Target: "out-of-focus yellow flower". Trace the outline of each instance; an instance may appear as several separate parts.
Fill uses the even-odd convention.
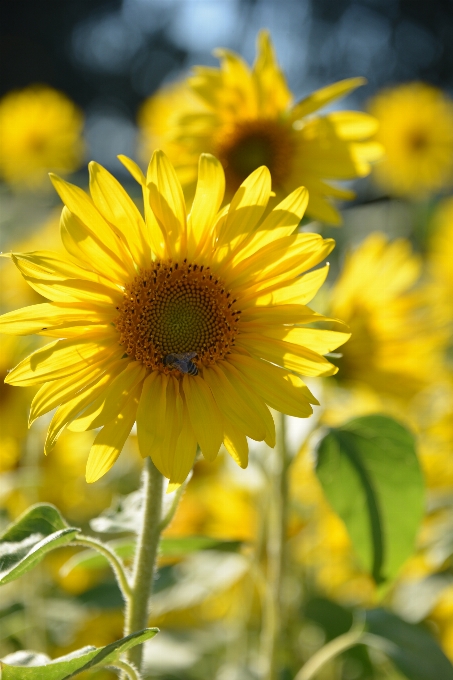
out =
[[[350,200],[355,194],[330,184],[327,180],[348,180],[369,174],[370,162],[381,155],[380,144],[366,141],[376,130],[376,120],[367,114],[351,111],[338,111],[322,116],[314,115],[319,109],[363,84],[364,79],[354,78],[336,83],[315,92],[296,104],[276,59],[269,34],[263,30],[258,37],[258,54],[252,70],[236,53],[220,48],[215,53],[220,59],[220,69],[197,66],[194,75],[183,83],[160,92],[145,104],[139,116],[139,123],[143,132],[145,155],[158,144],[168,153],[189,195],[193,194],[197,173],[198,156],[203,152],[210,152],[220,159],[226,171],[227,192],[231,196],[250,173],[263,164],[270,169],[277,197],[282,197],[300,185],[306,186],[309,191],[308,216],[334,224],[341,223],[340,215],[330,201],[331,197]]]
[[[421,272],[421,259],[413,253],[409,242],[402,239],[390,242],[384,234],[376,233],[371,235],[347,258],[339,279],[333,289],[331,296],[330,313],[343,319],[350,325],[352,334],[351,340],[342,351],[343,357],[339,360],[341,380],[365,384],[383,394],[412,397],[417,390],[430,383],[436,375],[442,374],[442,351],[446,345],[448,335],[442,323],[442,310],[432,303],[430,285],[418,285]]]
[[[82,160],[83,146],[81,136],[83,117],[81,111],[64,94],[49,87],[36,85],[20,91],[13,91],[4,96],[0,103],[0,177],[12,185],[24,185],[38,188],[46,178],[47,171],[71,172],[78,168]]]
[[[435,213],[432,223],[433,232],[430,242],[430,251],[428,257],[428,261],[430,268],[430,272],[433,279],[433,299],[439,298],[443,301],[445,311],[450,322],[453,322],[453,198],[448,198],[441,202]]]
[[[436,88],[417,81],[381,91],[370,103],[369,112],[379,120],[379,128],[376,138],[384,148],[385,156],[375,167],[375,178],[383,188],[397,195],[420,197],[452,186],[453,180],[453,102],[445,96],[443,92]]]
[[[1,331],[18,335],[37,334],[58,339],[26,358],[7,375],[9,385],[42,385],[32,403],[30,421],[58,407],[48,430],[45,449],[49,453],[66,425],[77,432],[102,427],[94,441],[87,464],[87,481],[94,482],[107,472],[117,459],[136,420],[141,455],[151,455],[157,468],[174,483],[182,483],[192,467],[198,445],[207,460],[215,459],[222,442],[239,465],[248,465],[247,437],[275,445],[275,426],[268,406],[298,417],[308,417],[317,401],[297,375],[323,376],[336,374],[337,368],[323,357],[350,337],[340,322],[335,330],[319,330],[308,326],[324,319],[305,306],[323,283],[328,267],[306,274],[333,249],[334,242],[314,234],[294,234],[308,201],[306,189],[298,188],[263,219],[272,189],[269,169],[261,167],[245,180],[229,205],[221,211],[225,182],[222,166],[212,155],[201,155],[197,191],[189,218],[177,174],[163,152],[156,152],[150,162],[147,180],[132,160],[123,161],[144,188],[146,222],[120,184],[102,166],[90,163],[90,198],[80,189],[53,175],[53,182],[65,205],[61,221],[62,242],[72,258],[46,251],[10,256],[29,284],[51,302],[8,313],[1,318]]]

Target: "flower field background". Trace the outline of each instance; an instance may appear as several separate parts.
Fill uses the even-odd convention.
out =
[[[0,677],[5,678],[147,678],[203,680],[450,680],[453,676],[453,86],[451,78],[453,17],[450,4],[373,1],[124,0],[112,2],[34,3],[24,17],[19,3],[5,3],[2,36],[5,68],[0,78],[0,242],[1,312],[0,367]],[[61,399],[29,379],[36,367],[25,359],[51,340],[89,336],[95,323],[117,338],[115,361],[140,364],[135,383],[120,394],[112,390],[108,408],[119,423],[128,408],[131,430],[99,447],[109,422],[95,396],[59,426],[53,408],[69,401],[72,373],[58,374]],[[212,284],[215,299],[232,312],[214,319],[216,351],[197,346],[181,367],[180,329],[162,322],[163,346],[150,320],[155,353],[146,355],[135,327],[139,288],[157,287],[143,244],[149,243],[171,285],[180,285],[171,264],[180,257],[186,277],[196,277],[181,252],[223,272]],[[162,529],[147,630],[124,629],[124,590],[115,560],[131,569],[146,503],[139,484],[147,455],[165,478]],[[37,251],[54,251],[56,260],[90,272],[80,289],[92,296],[71,327],[67,317],[36,318],[16,310],[48,302],[46,292],[67,285]],[[124,278],[111,311],[95,308],[107,287],[111,231],[99,232],[100,248],[73,236],[93,213],[123,235],[117,269]],[[159,379],[168,404],[172,392],[183,413],[158,435],[160,399],[140,396],[155,393]],[[136,209],[144,238],[133,237],[120,221]],[[48,178],[49,171],[90,194],[91,200],[54,178],[61,201]],[[74,298],[49,298],[68,315],[75,309]],[[215,395],[214,408],[203,410],[206,391]],[[137,278],[127,280],[128,255]],[[143,643],[143,666],[133,653]]]

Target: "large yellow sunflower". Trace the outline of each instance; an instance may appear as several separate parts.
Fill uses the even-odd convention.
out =
[[[139,115],[145,158],[158,145],[168,153],[188,194],[192,195],[196,180],[198,158],[201,152],[211,152],[221,161],[226,173],[227,192],[231,195],[251,172],[263,164],[270,169],[277,197],[283,197],[302,184],[311,194],[307,211],[310,216],[334,224],[341,223],[341,218],[329,198],[352,199],[354,194],[331,184],[327,180],[347,180],[367,175],[370,170],[370,161],[380,156],[380,144],[366,141],[377,130],[376,120],[368,114],[351,111],[337,111],[323,116],[313,115],[319,109],[365,83],[361,77],[344,80],[319,90],[294,105],[284,75],[277,62],[269,34],[264,30],[259,34],[257,58],[252,70],[236,53],[220,48],[214,53],[220,58],[220,69],[197,66],[193,77],[182,83],[170,86],[145,102]]]
[[[398,195],[419,197],[453,186],[453,102],[445,96],[441,90],[422,83],[414,82],[381,91],[370,103],[369,112],[379,120],[379,128],[376,138],[384,148],[385,156],[375,167],[375,178],[384,189]]]
[[[116,461],[135,421],[141,455],[150,455],[157,468],[174,483],[183,482],[192,466],[198,445],[206,459],[214,460],[222,442],[240,466],[247,466],[247,437],[275,445],[274,423],[268,407],[299,417],[308,417],[317,402],[299,376],[333,375],[337,369],[323,356],[350,337],[340,323],[335,330],[320,330],[310,325],[325,319],[305,306],[325,280],[328,266],[308,272],[332,250],[334,242],[316,234],[294,233],[308,202],[307,190],[299,187],[262,220],[272,190],[269,169],[260,167],[243,182],[231,203],[221,210],[225,181],[222,164],[209,154],[200,156],[198,188],[188,217],[180,183],[172,166],[162,151],[154,153],[146,178],[130,159],[121,159],[144,189],[145,220],[121,186],[102,166],[90,163],[90,198],[80,189],[53,175],[52,180],[65,205],[61,220],[61,235],[68,257],[45,251],[10,255],[28,283],[51,302],[11,312],[0,318],[0,331],[21,335],[35,333],[57,338],[21,362],[5,378],[12,385],[41,385],[31,405],[30,421],[58,407],[50,425],[45,446],[48,452],[65,426],[77,431],[102,427],[94,441],[87,464],[87,480],[93,482],[103,475]]]
[[[40,186],[47,178],[46,173],[50,170],[65,172],[71,172],[77,169],[81,163],[83,152],[83,144],[81,136],[83,123],[83,114],[66,95],[47,86],[34,85],[19,91],[13,91],[6,94],[0,102],[0,178],[13,185]]]

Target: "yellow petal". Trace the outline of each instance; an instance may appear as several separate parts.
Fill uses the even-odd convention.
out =
[[[294,417],[309,417],[312,412],[311,404],[320,405],[318,401],[299,377],[279,367],[257,358],[233,353],[230,358],[231,362],[243,376],[246,381],[255,389],[270,407]]]
[[[225,430],[224,445],[227,451],[233,459],[241,468],[245,469],[248,464],[248,445],[246,436],[229,421],[225,421],[224,426]]]
[[[87,303],[83,306],[75,304],[43,303],[19,309],[0,316],[0,333],[16,335],[25,335],[37,333],[48,328],[63,329],[68,326],[85,325],[110,322],[116,317],[115,308],[101,308]]]
[[[257,441],[261,441],[265,439],[266,435],[266,424],[261,421],[258,413],[252,409],[240,392],[234,389],[232,385],[227,378],[220,363],[214,366],[203,369],[203,376],[212,391],[215,400],[222,414],[224,425],[227,421],[231,421],[236,428],[246,435]]]
[[[104,402],[101,410],[91,422],[90,429],[101,427],[113,419],[118,412],[122,411],[125,404],[131,398],[131,394],[135,391],[137,386],[143,382],[147,372],[146,366],[136,361],[129,361],[123,371],[117,375],[109,387],[105,392]]]
[[[138,165],[131,159],[123,155],[118,155],[117,157],[130,173],[139,185],[140,184],[143,188],[146,184],[146,179],[144,174]]]
[[[88,232],[95,238],[119,260],[124,266],[126,270],[133,271],[133,264],[128,251],[123,245],[119,236],[105,220],[96,208],[89,196],[80,188],[65,181],[51,173],[50,178],[57,192],[68,210],[80,220]]]
[[[261,166],[249,175],[239,187],[231,202],[227,217],[219,233],[218,242],[219,251],[223,254],[219,255],[219,261],[223,260],[227,253],[232,252],[254,231],[263,214],[269,200],[271,189],[271,177],[268,168]]]
[[[150,245],[146,242],[145,237],[146,230],[144,221],[139,211],[134,203],[119,182],[103,167],[92,161],[89,165],[90,177],[90,192],[96,208],[105,219],[119,229],[125,240],[136,264],[140,267],[150,266],[151,258]]]
[[[290,328],[268,328],[263,332],[267,337],[271,337],[305,347],[319,354],[326,354],[333,351],[346,342],[352,336],[347,330],[346,325],[344,332],[311,328],[302,328],[298,327]]]
[[[168,468],[169,474],[170,484],[180,484],[184,482],[192,468],[194,463],[197,450],[197,441],[191,425],[189,416],[186,404],[183,404],[182,424],[179,436],[177,440],[174,458],[170,463]]]
[[[221,414],[210,389],[204,380],[199,376],[194,376],[184,375],[182,384],[188,411],[192,427],[201,450],[205,458],[210,461],[214,460],[217,455],[221,444],[223,440],[223,426]]]
[[[287,305],[250,307],[245,309],[241,317],[241,332],[246,331],[258,325],[275,324],[306,324],[328,319],[314,312],[307,306],[295,304],[289,304]]]
[[[109,471],[119,456],[129,435],[135,420],[141,388],[141,383],[130,396],[130,398],[124,406],[120,413],[98,433],[91,448],[86,467],[86,482],[93,483]]]
[[[272,339],[267,339],[265,336],[248,334],[236,342],[237,346],[245,349],[248,353],[259,357],[305,376],[327,376],[336,374],[338,369],[326,359],[317,353],[295,344]]]
[[[290,285],[276,287],[276,289],[268,292],[262,292],[260,296],[255,300],[256,305],[260,306],[292,304],[305,304],[313,298],[325,281],[329,270],[329,263],[325,266],[303,275],[293,280]]]
[[[160,448],[163,442],[165,435],[165,419],[166,407],[167,377],[157,371],[153,371],[144,381],[143,388],[137,413],[137,432],[139,448],[140,452],[143,457],[150,456],[158,469],[162,471],[162,461],[160,455]]]
[[[287,109],[291,102],[292,96],[287,86],[286,80],[284,75],[278,64],[270,36],[268,31],[262,30],[258,36],[258,43],[257,58],[253,68],[253,73],[258,93],[260,112],[263,117],[278,116],[278,114]]]
[[[265,434],[264,441],[271,447],[275,447],[275,425],[271,414],[268,408],[260,396],[243,379],[243,377],[230,361],[224,361],[222,364],[222,369],[236,393],[240,394],[249,406],[256,414],[256,419],[265,426]]]
[[[363,112],[351,111],[336,111],[325,116],[333,125],[336,133],[339,138],[347,141],[351,141],[365,139],[372,136],[377,132],[379,125],[377,119],[370,115]]]
[[[366,79],[359,77],[343,80],[320,89],[314,92],[302,100],[293,107],[291,114],[292,120],[298,120],[326,105],[332,101],[347,94],[358,87],[367,83]]]
[[[34,352],[12,369],[5,379],[8,384],[24,386],[34,385],[68,376],[101,360],[107,356],[117,354],[118,358],[123,351],[115,341],[108,340],[92,342],[89,338],[81,339],[57,340]]]
[[[266,246],[233,269],[232,275],[236,286],[246,285],[252,281],[254,286],[250,286],[245,297],[253,295],[256,285],[267,280],[271,283],[272,278],[282,275],[289,280],[319,264],[333,249],[335,245],[334,239],[322,239],[319,235],[302,233],[293,236],[282,238]]]
[[[80,412],[100,396],[111,379],[111,375],[106,373],[99,378],[96,382],[87,386],[81,390],[71,399],[59,407],[55,413],[49,426],[46,438],[44,449],[46,455],[51,451],[64,428],[76,418]]]
[[[176,455],[183,426],[184,405],[180,390],[179,381],[169,375],[166,382],[166,405],[164,425],[164,439],[156,449],[155,453],[151,452],[151,456],[154,463],[154,455],[160,462],[160,472],[173,481],[181,481],[178,479],[174,479],[175,474],[180,466],[176,459]]]
[[[91,267],[118,284],[123,285],[133,276],[132,270],[128,271],[120,259],[111,251],[73,214],[65,207],[62,212],[60,225],[62,242],[67,251],[78,260],[83,262],[87,266]]]
[[[39,417],[71,399],[79,392],[93,383],[101,376],[112,363],[111,357],[108,357],[103,360],[80,371],[60,379],[45,383],[40,388],[33,399],[30,409],[29,421],[29,425]]]
[[[202,249],[208,239],[212,248],[215,233],[212,227],[223,200],[225,188],[225,176],[222,166],[218,160],[209,154],[202,154],[199,159],[197,187],[191,211],[188,220],[188,239],[189,257],[197,255]]]
[[[299,187],[290,194],[272,210],[249,241],[245,244],[240,253],[240,259],[243,260],[267,245],[283,237],[292,235],[299,224],[305,212],[308,202],[308,192],[305,187]]]
[[[171,163],[162,151],[155,151],[148,168],[147,183],[150,204],[153,212],[161,226],[170,256],[183,252],[186,246],[186,208],[182,190],[179,180]]]

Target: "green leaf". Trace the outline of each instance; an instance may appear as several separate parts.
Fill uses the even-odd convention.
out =
[[[162,538],[160,546],[160,555],[167,557],[176,557],[202,550],[212,550],[226,552],[237,552],[242,545],[242,541],[236,540],[221,540],[213,538],[201,536],[190,536],[186,537],[172,538],[174,537]]]
[[[242,541],[228,541],[212,538],[200,536],[189,536],[176,538],[170,537],[161,539],[159,550],[160,555],[167,557],[183,557],[184,555],[202,550],[213,550],[227,552],[237,552],[242,545]],[[62,576],[67,576],[74,568],[81,567],[91,570],[102,569],[108,565],[106,558],[101,554],[89,549],[80,552],[70,558],[63,566],[61,572]],[[126,560],[133,557],[135,550],[135,541],[128,538],[109,541],[107,545],[114,550],[119,557]]]
[[[434,639],[426,630],[419,626],[407,623],[394,614],[382,608],[371,610],[366,612],[367,627],[369,632],[389,642],[381,648],[400,671],[410,680],[453,680],[453,666]]]
[[[155,636],[159,630],[155,628],[150,628],[137,632],[101,648],[85,647],[70,654],[56,659],[44,665],[35,665],[31,667],[29,663],[22,665],[14,665],[17,659],[16,654],[10,655],[0,662],[1,676],[2,680],[69,680],[84,671],[96,667],[113,666],[120,655],[135,646],[141,644]],[[23,652],[23,654],[34,655],[34,652]]]
[[[68,544],[76,537],[80,529],[68,526],[56,507],[48,504],[38,504],[28,509],[16,522],[9,526],[0,538],[0,584],[5,584],[25,574],[44,558],[47,553],[54,549]]]
[[[350,420],[339,428],[331,429],[318,444],[316,471],[328,500],[334,510],[344,522],[358,556],[377,584],[387,583],[395,577],[403,563],[413,552],[417,533],[423,516],[424,502],[423,477],[417,457],[413,435],[404,427],[388,416],[371,415]]]

